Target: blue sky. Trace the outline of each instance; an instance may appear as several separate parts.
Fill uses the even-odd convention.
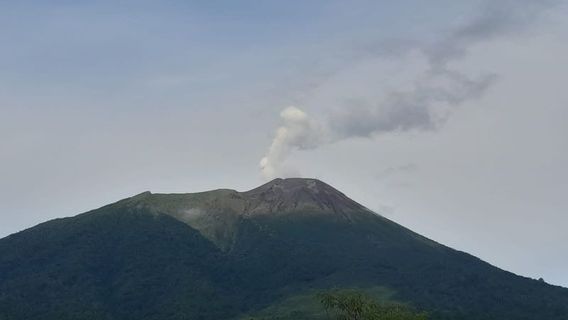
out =
[[[568,133],[566,127],[568,96],[564,87],[568,80],[568,15],[565,1],[404,1],[0,1],[0,228],[1,237],[52,218],[73,215],[146,190],[157,192],[191,192],[223,187],[247,190],[265,181],[259,169],[260,158],[268,155],[275,164],[275,175],[297,175],[320,178],[374,210],[437,241],[471,253],[513,272],[568,286],[566,249],[567,205],[562,201],[568,186]],[[289,121],[279,115],[292,104],[306,116]],[[276,129],[286,127],[288,135],[279,140]]]

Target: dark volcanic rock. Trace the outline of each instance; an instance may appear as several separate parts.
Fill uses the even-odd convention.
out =
[[[276,179],[266,184],[247,192],[241,193],[248,203],[245,213],[249,215],[260,214],[279,214],[287,212],[333,213],[340,214],[357,211],[362,211],[366,210],[363,206],[348,198],[342,193],[325,183],[315,179],[290,178],[288,179]]]

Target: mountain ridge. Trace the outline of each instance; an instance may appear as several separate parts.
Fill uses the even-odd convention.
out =
[[[224,188],[192,193],[172,193],[168,194],[145,192],[117,202],[118,206],[126,203],[130,206],[137,206],[144,207],[152,211],[169,215],[185,223],[198,230],[207,238],[226,250],[229,248],[241,219],[252,219],[266,215],[271,216],[321,215],[333,219],[337,219],[352,223],[358,220],[365,219],[366,215],[381,216],[352,200],[338,190],[320,180],[308,178],[277,178],[258,187],[242,192],[231,189]]]
[[[125,199],[118,201],[131,201],[149,199],[147,198],[164,196],[165,197],[183,197],[232,196],[236,199],[241,199],[247,203],[240,213],[245,214],[263,213],[266,214],[277,212],[297,211],[302,209],[302,203],[308,205],[312,211],[332,211],[338,213],[345,211],[370,210],[349,198],[343,193],[322,181],[317,179],[309,178],[276,178],[258,187],[245,191],[238,191],[234,189],[224,188],[210,190],[201,192],[183,193],[154,193],[150,191],[146,191]],[[271,207],[267,207],[257,208],[259,202],[275,204]]]

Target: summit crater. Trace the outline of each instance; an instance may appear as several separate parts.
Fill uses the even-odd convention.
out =
[[[327,184],[317,179],[299,178],[291,178],[283,179],[277,178],[257,188],[242,193],[248,204],[246,214],[271,214],[291,212],[295,212],[316,213],[321,212],[342,214],[356,211],[367,210],[363,206],[352,200],[339,191]]]

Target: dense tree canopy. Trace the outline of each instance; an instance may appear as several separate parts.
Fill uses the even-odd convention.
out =
[[[381,304],[376,302],[360,292],[351,290],[347,291],[332,291],[320,294],[319,296],[321,304],[325,308],[330,319],[345,320],[423,320],[427,319],[426,314],[422,313],[415,313],[405,306],[398,304]]]

